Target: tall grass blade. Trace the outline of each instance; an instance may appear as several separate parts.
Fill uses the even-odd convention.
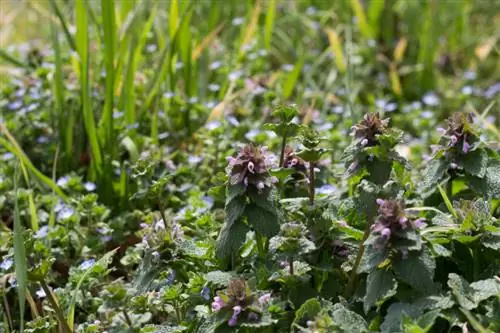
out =
[[[283,88],[283,93],[284,99],[288,99],[292,94],[298,80],[300,76],[304,62],[304,58],[301,58],[297,63],[294,68],[289,74],[285,81]]]
[[[176,34],[178,25],[179,17],[179,13],[178,0],[171,0],[168,18],[168,22],[169,22],[168,28],[170,39],[173,39],[175,34]]]
[[[114,94],[115,66],[114,68],[116,37],[115,6],[114,0],[101,0],[102,17],[104,34],[104,55],[103,55],[106,73],[105,99],[104,110],[100,122],[100,132],[101,141],[106,148],[107,152],[112,154],[112,150],[114,146],[112,143],[114,125],[113,120]]]
[[[65,193],[61,190],[53,180],[46,176],[37,169],[31,162],[19,145],[15,139],[10,133],[6,127],[0,124],[0,133],[6,136],[7,140],[0,136],[0,145],[2,145],[9,151],[15,155],[19,159],[21,164],[21,168],[25,167],[34,174],[37,179],[43,184],[50,188],[58,195],[64,200],[69,200]],[[27,177],[27,175],[24,176]]]
[[[379,21],[385,5],[385,0],[372,0],[369,2],[368,11],[368,19],[372,33],[374,38],[378,37],[380,29],[380,25]]]
[[[240,45],[240,57],[245,51],[245,46],[251,42],[257,30],[258,22],[261,10],[261,4],[260,0],[257,0],[254,5],[253,11],[252,11],[248,25],[244,26],[242,26],[245,31],[245,33]]]
[[[446,192],[442,187],[442,186],[438,184],[438,189],[440,193],[447,208],[453,216],[454,218],[458,218],[458,215],[453,206]]]
[[[92,165],[96,173],[100,177],[102,174],[102,166],[103,168],[101,153],[91,104],[89,78],[89,74],[88,41],[88,20],[87,9],[84,0],[76,0],[76,24],[77,28],[76,37],[76,43],[80,60],[80,79],[81,91],[82,113],[83,118],[86,131],[89,141],[92,154]]]
[[[21,224],[17,193],[18,195],[18,176],[16,171],[14,178],[14,188],[15,192],[14,205],[14,232],[13,230],[14,250],[15,274],[18,287],[17,286],[18,294],[18,299],[20,311],[20,332],[24,333],[24,327],[25,297],[28,284],[26,251],[24,245],[23,228]]]
[[[1,58],[15,66],[19,67],[24,68],[28,67],[28,65],[16,59],[5,51],[1,49],[0,50],[0,58]]]
[[[346,72],[347,68],[343,51],[339,36],[338,35],[335,30],[331,29],[326,29],[326,31],[330,45],[331,49],[335,56],[334,60],[337,68],[338,68],[339,72],[343,74],[344,73]]]
[[[194,61],[198,60],[204,50],[212,43],[215,38],[220,32],[224,26],[224,25],[225,24],[221,23],[206,36],[195,48],[192,53],[192,55],[191,59]]]
[[[371,29],[369,24],[368,23],[362,3],[358,0],[351,0],[350,3],[355,16],[356,16],[360,31],[363,36],[364,37],[368,39],[373,38],[372,30]]]
[[[71,34],[69,30],[68,25],[57,3],[57,0],[49,0],[49,2],[53,10],[58,18],[68,43],[72,50],[76,51],[76,45],[72,35]]]
[[[269,50],[271,48],[271,44],[273,28],[275,19],[276,11],[276,0],[270,0],[268,3],[268,9],[266,17],[264,32],[264,45],[265,49]]]

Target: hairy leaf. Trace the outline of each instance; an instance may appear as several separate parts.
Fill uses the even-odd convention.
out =
[[[392,272],[384,269],[377,269],[370,272],[367,279],[366,290],[366,294],[363,300],[365,314],[374,305],[380,300],[386,299],[392,296],[396,293],[397,283],[393,276]]]

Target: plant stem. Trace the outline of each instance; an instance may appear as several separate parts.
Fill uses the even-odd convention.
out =
[[[178,305],[178,304],[176,301],[175,308],[176,318],[178,325],[179,323],[179,326],[182,321],[182,319],[180,311]]]
[[[474,281],[478,280],[479,276],[480,269],[479,252],[479,245],[478,247],[477,245],[472,248],[473,260],[473,279]]]
[[[309,193],[310,205],[312,206],[314,205],[315,193],[315,176],[314,172],[315,164],[316,163],[310,162],[310,166],[309,183]]]
[[[286,132],[283,136],[281,148],[280,159],[279,164],[279,166],[281,169],[284,165],[284,157],[286,145],[286,143],[287,137]]]
[[[290,256],[289,261],[289,271],[290,275],[294,275],[294,269],[293,256]]]
[[[255,236],[257,248],[260,256],[263,257],[264,257],[264,247],[262,243],[262,236],[256,230],[255,232]]]
[[[359,248],[351,273],[351,277],[350,277],[346,291],[346,296],[349,297],[351,296],[355,289],[356,282],[357,278],[357,270],[359,266],[364,253],[365,249],[364,243],[368,237],[370,233],[370,228],[372,224],[372,218],[369,218],[367,222],[367,226],[366,226],[364,234],[359,246]]]
[[[64,317],[64,314],[58,304],[52,292],[49,287],[44,281],[40,281],[41,286],[45,293],[50,304],[55,312],[56,317],[60,325],[62,332],[67,333],[72,333],[72,331]]]
[[[124,308],[122,311],[122,312],[124,316],[126,322],[129,327],[132,328],[134,327],[132,322],[128,314]]]
[[[453,179],[450,179],[447,183],[446,191],[447,193],[448,198],[450,198],[450,200],[453,194]]]

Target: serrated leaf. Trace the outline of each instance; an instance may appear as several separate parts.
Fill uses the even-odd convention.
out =
[[[375,248],[371,246],[367,246],[357,270],[358,273],[366,273],[371,271],[379,265],[383,261],[387,258],[387,250],[380,250]]]
[[[483,234],[482,240],[481,238],[481,244],[486,247],[497,251],[500,251],[500,232],[490,232],[488,231]]]
[[[474,291],[474,300],[478,303],[487,299],[491,297],[496,296],[500,297],[500,281],[493,279],[485,279],[487,280],[482,280],[471,283],[470,286]]]
[[[471,288],[466,280],[460,276],[454,273],[450,273],[448,276],[448,285],[451,289],[453,294],[460,305],[466,309],[470,310],[476,308],[478,305],[473,296],[474,290]]]
[[[363,300],[364,309],[365,313],[374,305],[380,300],[386,299],[391,297],[396,293],[397,283],[393,276],[392,272],[384,269],[377,269],[372,271],[371,271],[367,278],[366,289],[366,294]]]
[[[421,185],[421,189],[422,193],[424,193],[433,190],[434,186],[439,183],[444,179],[447,169],[447,165],[444,159],[437,158],[430,161],[427,166],[423,173],[424,178]]]
[[[401,257],[393,261],[393,270],[397,277],[411,286],[416,290],[425,293],[431,292],[435,290],[435,286],[433,280],[436,264],[434,258],[430,255],[428,251],[424,250],[420,252],[413,251],[408,254],[407,258],[403,258]]]
[[[227,186],[226,193],[226,204],[229,204],[232,200],[241,195],[245,193],[246,190],[244,185],[241,183],[239,183],[239,184]]]
[[[244,198],[240,197],[235,197],[235,198],[228,202],[225,207],[226,216],[225,219],[225,224],[228,224],[230,228],[233,222],[238,219],[243,213],[245,209],[246,205],[245,204]]]
[[[484,177],[486,172],[488,161],[488,157],[487,152],[483,149],[478,149],[473,151],[466,154],[460,155],[457,160],[457,164],[463,168],[465,172],[477,177],[482,178]]]
[[[246,237],[246,234],[249,230],[248,226],[241,220],[237,220],[232,223],[225,223],[223,227],[220,232],[219,236],[217,240],[216,249],[216,254],[219,259],[228,258],[231,254],[238,253],[239,248],[243,245]]]
[[[293,325],[297,325],[301,323],[305,323],[305,321],[314,319],[315,316],[320,312],[322,308],[321,304],[318,299],[314,298],[312,298],[303,303],[301,307],[296,311],[294,320]]]
[[[227,287],[227,286],[231,280],[233,280],[236,276],[233,272],[213,271],[212,272],[208,272],[205,276],[205,280],[208,282],[220,287]]]
[[[254,204],[246,205],[245,214],[248,219],[248,223],[259,233],[267,237],[271,237],[275,235],[279,232],[279,225],[277,216],[266,210]]]
[[[336,324],[345,332],[354,333],[362,333],[368,331],[366,322],[363,317],[356,313],[346,308],[340,303],[337,303],[333,305],[332,318]]]
[[[394,303],[388,308],[387,313],[381,326],[381,331],[384,333],[388,333],[403,332],[401,325],[402,319],[404,314],[413,319],[418,318],[422,313],[420,309],[411,304],[405,303]]]

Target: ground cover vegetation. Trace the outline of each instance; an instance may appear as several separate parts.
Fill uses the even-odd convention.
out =
[[[497,1],[376,0],[314,1],[221,1],[85,0],[11,1],[0,2],[0,332],[62,333],[273,332],[481,332],[500,332],[500,125],[499,5]]]

